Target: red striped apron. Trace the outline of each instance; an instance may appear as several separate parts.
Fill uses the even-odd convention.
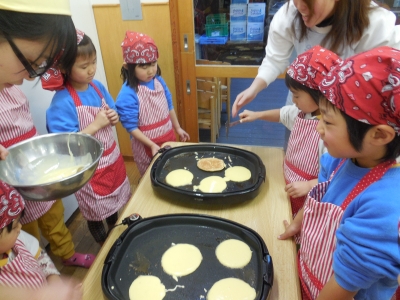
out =
[[[298,181],[309,181],[318,178],[319,166],[318,144],[320,137],[316,129],[319,119],[304,119],[305,114],[301,111],[296,118],[289,139],[284,162],[284,173],[286,184]],[[293,219],[297,213],[303,206],[306,196],[296,198],[290,197]]]
[[[331,180],[336,172],[345,160],[342,160],[327,182],[320,183],[311,190],[304,205],[304,212],[302,224],[301,241],[301,246],[298,256],[298,266],[303,300],[316,299],[323,287],[333,274],[332,264],[334,251],[336,246],[336,231],[340,224],[344,211],[354,198],[358,195],[370,185],[379,180],[396,161],[391,161],[380,164],[372,169],[359,181],[340,206],[335,205],[331,203],[321,202]]]
[[[0,144],[7,148],[17,143],[38,135],[30,112],[28,100],[21,90],[15,86],[7,88],[0,91],[0,129]],[[36,220],[43,216],[51,207],[55,201],[40,202],[34,201],[25,201],[25,211],[24,215],[21,219],[21,224],[26,224]]]
[[[138,129],[147,137],[155,143],[160,146],[164,143],[170,141],[176,141],[176,137],[172,125],[169,112],[168,104],[162,84],[155,77],[154,82],[155,90],[152,90],[145,86],[138,85],[139,112]],[[131,146],[135,161],[141,175],[143,175],[151,162],[152,156],[150,148],[145,146],[134,138],[131,138]]]
[[[95,221],[100,221],[105,219],[115,213],[130,199],[131,193],[130,183],[127,176],[124,162],[121,154],[113,135],[112,126],[106,126],[94,134],[94,137],[102,142],[104,147],[104,151],[94,175],[88,183],[77,192],[75,194],[82,214],[86,220]],[[66,86],[75,104],[77,110],[80,130],[84,129],[93,122],[96,116],[101,110],[106,108],[106,103],[99,89],[91,81],[90,85],[95,89],[101,100],[101,107],[83,106],[78,95],[74,88],[68,82]]]
[[[15,258],[4,266],[0,268],[0,285],[15,287],[38,288],[46,284],[47,284],[46,277],[38,262],[32,255],[25,247],[23,243],[17,239],[14,246],[12,250],[16,254]]]

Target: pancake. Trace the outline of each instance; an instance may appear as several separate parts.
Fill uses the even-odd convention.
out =
[[[217,281],[211,288],[207,294],[207,300],[218,300],[222,299],[239,300],[254,300],[256,297],[256,293],[255,289],[245,282],[239,279],[235,278],[227,278]]]
[[[187,185],[191,185],[194,176],[193,175],[190,171],[183,169],[176,169],[167,174],[166,178],[165,179],[167,184],[168,184],[174,187],[184,186]]]
[[[220,193],[226,189],[227,188],[227,184],[224,178],[223,178],[219,176],[210,176],[201,180],[199,186],[194,186],[194,190],[198,189],[205,193]]]
[[[246,266],[251,260],[252,252],[249,246],[245,243],[239,240],[234,239],[230,239],[224,241],[218,245],[215,252],[218,260],[223,265],[229,268],[242,268]]]
[[[244,167],[240,166],[233,166],[235,167],[231,167],[225,170],[225,177],[229,180],[236,182],[242,182],[250,179],[251,178],[251,174],[250,170]]]
[[[164,285],[163,285],[158,277],[150,275],[140,275],[133,281],[129,289],[129,300],[162,300],[166,294],[166,290]]]
[[[198,168],[205,171],[210,172],[220,171],[221,170],[225,168],[225,164],[223,160],[222,159],[214,158],[203,158],[199,160],[198,159],[197,166]]]
[[[162,255],[161,262],[162,267],[165,272],[170,275],[175,276],[185,276],[194,272],[199,266],[203,258],[199,249],[193,245],[189,244],[176,244],[171,247]]]

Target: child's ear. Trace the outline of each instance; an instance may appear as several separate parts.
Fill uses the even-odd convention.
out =
[[[128,68],[127,64],[125,61],[123,64],[123,68],[127,70]]]
[[[377,146],[381,145],[385,145],[389,143],[395,138],[396,134],[395,130],[390,126],[381,124],[382,125],[377,125],[371,128],[368,134],[368,135],[371,139],[370,142],[375,145]]]

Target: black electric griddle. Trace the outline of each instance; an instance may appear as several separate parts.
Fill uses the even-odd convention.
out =
[[[111,248],[105,260],[102,273],[102,289],[108,299],[129,300],[129,288],[132,282],[140,275],[152,275],[158,277],[167,289],[174,289],[176,285],[185,286],[174,291],[167,292],[164,300],[171,300],[206,299],[207,293],[215,282],[223,278],[234,277],[243,280],[255,289],[257,294],[255,299],[260,300],[266,299],[272,286],[273,280],[273,270],[272,259],[262,238],[253,230],[240,224],[228,220],[206,215],[190,214],[171,214],[142,219],[131,224],[121,235]],[[198,247],[203,257],[202,261],[198,269],[191,274],[178,278],[178,282],[163,271],[161,264],[161,257],[166,250],[171,247],[172,243],[188,243]],[[237,239],[246,243],[252,249],[252,257],[250,263],[242,269],[230,269],[220,264],[215,254],[216,247],[223,241],[228,239]]]
[[[202,202],[209,204],[228,204],[245,201],[255,198],[259,191],[260,186],[265,180],[266,173],[264,165],[258,155],[249,151],[233,147],[211,144],[197,144],[171,148],[167,149],[157,158],[152,166],[150,174],[153,188],[160,195],[169,199],[175,199]],[[216,176],[225,177],[225,169],[232,166],[242,166],[248,168],[251,173],[251,178],[244,182],[238,182],[228,181],[226,190],[221,193],[204,193],[199,190],[195,191],[194,186],[199,185],[201,180],[209,176]],[[193,173],[194,177],[191,185],[179,187],[173,187],[166,183],[165,179],[168,173],[177,169],[186,169]],[[207,158],[214,157],[224,160],[226,168],[220,171],[214,172],[207,172],[202,170],[197,167],[197,161],[202,158]]]

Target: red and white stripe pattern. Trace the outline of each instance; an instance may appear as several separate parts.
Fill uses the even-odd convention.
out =
[[[13,249],[16,255],[15,258],[4,266],[0,268],[0,285],[4,285],[8,286],[15,287],[38,288],[46,284],[46,277],[38,262],[32,255],[25,247],[23,243],[17,239]]]
[[[130,198],[131,194],[131,190],[124,163],[122,156],[114,138],[111,125],[99,130],[94,136],[103,143],[104,151],[94,175],[90,181],[75,194],[82,214],[86,220],[95,221],[100,221],[105,219],[119,210]],[[99,89],[92,83],[90,83],[97,92],[102,102],[101,107],[83,106],[78,95],[71,85],[67,84],[67,88],[73,99],[77,109],[80,128],[82,130],[95,120],[97,113],[106,108],[106,103]]]
[[[29,103],[26,97],[20,89],[16,86],[11,86],[13,87],[6,88],[0,91],[0,99],[1,103],[0,108],[0,144],[7,148],[17,143],[37,135],[37,132],[33,122],[29,107]],[[46,213],[51,207],[55,201],[41,202],[25,201],[25,210],[24,217],[20,219],[22,224],[26,224],[38,219]]]
[[[305,114],[301,111],[296,119],[292,130],[290,136],[284,162],[284,173],[286,184],[298,181],[307,181],[318,178],[319,166],[318,143],[320,138],[319,133],[315,130],[318,123],[318,119],[304,119]],[[293,217],[297,214],[298,210],[303,206],[306,197],[292,198],[291,196],[291,202]]]
[[[316,299],[325,284],[326,284],[333,273],[333,253],[336,247],[336,231],[340,224],[344,211],[351,202],[356,197],[369,186],[380,179],[396,161],[385,162],[371,169],[357,184],[344,200],[341,206],[339,206],[321,201],[327,190],[330,180],[345,161],[343,159],[336,169],[332,174],[328,182],[320,183],[311,190],[304,205],[304,209],[301,233],[301,247],[299,251],[298,261],[299,273],[301,284],[303,300],[310,299]]]
[[[139,85],[138,89],[139,109],[138,129],[146,136],[150,139],[154,140],[162,136],[168,136],[168,132],[173,130],[171,121],[170,121],[168,104],[162,84],[155,78],[154,83],[155,90],[151,90],[145,86]],[[151,162],[151,158],[146,153],[145,146],[140,142],[132,138],[131,143],[132,151],[134,155],[134,159],[138,167],[140,174],[143,175]],[[161,143],[172,140],[168,138],[163,141],[158,141]]]

